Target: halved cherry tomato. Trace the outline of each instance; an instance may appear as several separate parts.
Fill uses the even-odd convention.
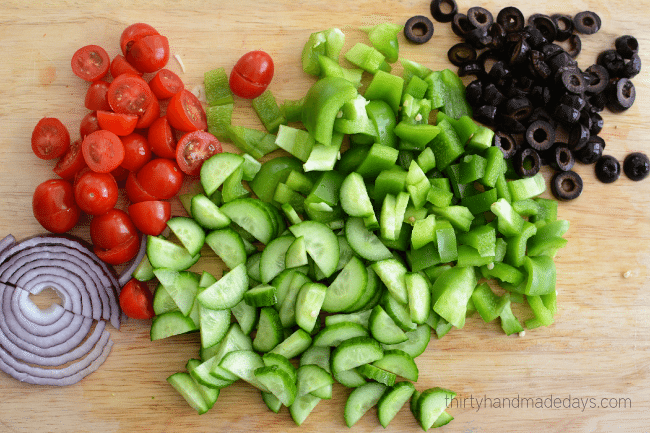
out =
[[[155,96],[151,98],[151,102],[148,107],[143,114],[138,120],[136,125],[136,129],[144,129],[149,127],[154,121],[160,117],[160,104],[157,98]]]
[[[128,74],[122,74],[115,78],[109,87],[107,98],[112,110],[118,113],[131,114],[139,116],[143,115],[151,103],[154,96],[146,82],[139,76]]]
[[[153,307],[153,294],[146,283],[132,278],[120,291],[119,300],[122,311],[129,317],[133,319],[139,319],[144,320],[153,318],[155,314]]]
[[[155,96],[159,99],[166,99],[170,98],[184,88],[184,84],[179,76],[173,72],[167,69],[160,69],[153,78],[149,81],[149,85]]]
[[[115,179],[118,185],[118,188],[121,188],[125,186],[125,182],[130,172],[130,171],[121,166],[118,166],[117,168],[110,172],[110,173]]]
[[[175,196],[181,188],[184,176],[178,165],[175,161],[164,158],[157,158],[151,160],[143,166],[137,174],[137,179],[144,191],[152,195],[158,199],[169,199]]]
[[[176,160],[180,169],[186,174],[191,175],[199,175],[203,162],[215,154],[222,152],[222,146],[218,139],[213,135],[204,131],[195,131],[185,134],[179,141],[176,148]]]
[[[125,56],[130,49],[134,42],[146,36],[153,35],[159,35],[158,31],[150,25],[145,23],[134,23],[125,28],[122,33],[120,39],[120,47],[123,55]]]
[[[114,208],[103,214],[93,217],[90,224],[90,235],[92,243],[97,247],[105,250],[109,250],[118,246],[128,241],[133,237],[138,237],[138,231],[136,226],[129,215],[123,210]]]
[[[73,187],[70,182],[62,179],[50,179],[38,185],[33,195],[32,203],[33,213],[38,222],[47,230],[54,233],[64,233],[71,229],[77,224],[80,214],[80,208],[75,204]]]
[[[85,116],[80,123],[80,134],[82,139],[93,132],[97,131],[101,129],[99,125],[96,112],[92,111]]]
[[[99,110],[97,114],[98,121],[100,128],[112,132],[116,135],[123,136],[131,134],[135,129],[138,120],[138,116],[129,114],[117,113],[110,111],[103,111]]]
[[[73,73],[79,77],[87,81],[95,81],[104,77],[108,72],[110,65],[110,60],[108,54],[102,47],[95,45],[87,45],[77,50],[72,56],[71,65]]]
[[[133,133],[126,136],[122,137],[122,141],[125,151],[125,156],[121,166],[122,167],[130,171],[137,171],[146,163],[151,159],[152,154],[147,139],[139,133]]]
[[[174,128],[181,131],[190,132],[196,130],[207,130],[207,121],[205,112],[201,103],[195,95],[185,88],[177,93],[170,99],[166,114],[170,124]]]
[[[111,110],[109,103],[108,105],[107,95],[108,89],[110,84],[103,80],[97,80],[90,85],[87,91],[85,98],[85,107],[91,110],[102,110],[107,111]]]
[[[148,35],[135,40],[125,55],[126,60],[138,70],[142,72],[149,73],[154,72],[164,67],[168,62],[170,54],[168,39],[164,36],[160,35]]]
[[[53,169],[56,174],[62,178],[68,180],[72,179],[80,171],[87,166],[81,150],[81,140],[75,140],[71,144],[69,149],[63,157],[61,157]]]
[[[113,77],[114,78],[122,74],[129,74],[142,76],[144,74],[139,71],[129,63],[123,55],[117,55],[112,61],[110,67],[110,72]]]
[[[171,218],[171,203],[164,201],[154,200],[156,201],[144,201],[132,204],[128,208],[128,212],[135,226],[143,233],[149,235],[156,236],[160,234],[165,230],[167,221]]]
[[[123,162],[124,156],[124,147],[119,137],[115,134],[106,130],[100,130],[87,135],[82,142],[82,150],[85,162],[92,171],[103,173],[108,173],[115,169]]]
[[[113,208],[117,202],[118,196],[118,188],[117,183],[111,173],[96,173],[91,170],[87,170],[76,179],[74,185],[75,201],[81,210],[90,215],[100,215],[107,212]]]
[[[270,55],[263,51],[250,51],[243,55],[235,65],[231,72],[229,79],[229,85],[234,94],[243,98],[250,99],[254,98],[262,94],[266,89],[272,80],[274,73],[274,64]]]
[[[134,236],[125,242],[108,250],[99,248],[95,246],[93,249],[94,253],[104,262],[112,265],[116,265],[124,263],[135,257],[139,250],[140,244],[140,240],[139,236]]]
[[[157,200],[157,198],[145,191],[140,184],[138,180],[135,172],[129,172],[127,177],[125,186],[126,192],[128,198],[131,203],[136,203],[144,201],[153,201]]]
[[[154,121],[150,126],[148,130],[148,138],[149,144],[153,153],[160,157],[169,158],[175,158],[176,140],[175,135],[168,121],[167,116],[162,116]]]
[[[58,118],[44,117],[36,125],[32,133],[31,142],[32,150],[37,157],[47,160],[57,158],[66,153],[70,145],[70,137],[67,129]]]

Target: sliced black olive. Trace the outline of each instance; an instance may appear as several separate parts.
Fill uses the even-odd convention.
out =
[[[491,126],[495,124],[495,120],[497,112],[497,107],[492,105],[482,105],[474,110],[474,116],[473,114],[474,119],[486,125]]]
[[[641,59],[639,55],[635,53],[626,63],[624,68],[620,75],[625,78],[632,78],[640,73],[641,69]]]
[[[588,94],[596,94],[600,93],[605,90],[609,82],[609,73],[605,67],[597,64],[591,66],[584,71],[589,74],[591,78],[585,88],[585,92]]]
[[[546,156],[549,161],[549,165],[555,170],[564,171],[568,171],[572,169],[575,163],[575,159],[573,153],[570,149],[567,143],[560,142],[556,142],[547,153]]]
[[[528,43],[524,38],[520,38],[510,49],[508,57],[510,65],[514,65],[523,64],[527,60],[530,47]]]
[[[491,44],[492,38],[488,34],[486,29],[481,27],[477,27],[469,31],[465,36],[465,41],[478,50],[486,47],[490,42]]]
[[[448,52],[448,58],[451,63],[456,66],[460,66],[466,62],[476,60],[477,54],[476,50],[470,45],[466,43],[458,43],[450,48]]]
[[[591,137],[585,146],[579,150],[575,151],[575,158],[580,162],[584,164],[592,164],[596,162],[602,155],[605,147],[605,141],[601,137],[597,136],[591,136]]]
[[[561,78],[561,83],[564,89],[569,92],[577,94],[582,94],[585,90],[585,84],[583,75],[576,70],[567,70],[562,73]]]
[[[530,64],[529,64],[531,72],[537,77],[543,80],[545,80],[552,75],[552,71],[546,62],[544,61],[545,57],[543,53],[539,51],[531,51],[530,54]]]
[[[430,11],[433,17],[436,21],[446,23],[451,22],[454,16],[458,11],[457,3],[453,0],[432,0],[430,7]]]
[[[512,98],[507,101],[505,107],[505,114],[514,119],[518,121],[523,121],[531,116],[534,109],[533,105],[529,99],[525,97],[520,97],[518,98]]]
[[[529,98],[533,104],[540,107],[544,107],[550,102],[551,98],[551,92],[549,87],[545,86],[534,86],[529,95]]]
[[[525,138],[527,143],[534,149],[538,151],[544,151],[550,148],[555,141],[555,130],[550,123],[542,120],[537,120],[529,125],[526,131]]]
[[[490,25],[487,31],[487,34],[491,39],[488,44],[486,44],[488,48],[493,49],[500,50],[503,46],[505,42],[506,37],[506,33],[501,24],[495,22]]]
[[[542,165],[540,156],[536,150],[528,147],[522,149],[515,153],[513,160],[513,166],[517,174],[522,177],[528,177],[533,176],[538,173]]]
[[[563,68],[575,68],[577,65],[576,61],[565,51],[563,51],[555,55],[547,61],[547,62],[553,73],[559,72],[558,71]]]
[[[467,17],[469,21],[474,27],[479,28],[484,28],[486,31],[493,22],[493,17],[490,11],[480,6],[472,7],[467,11]]]
[[[508,33],[518,32],[524,29],[525,25],[525,21],[523,13],[517,8],[512,6],[509,6],[502,9],[497,15],[496,22],[500,24],[504,29]]]
[[[569,50],[566,51],[572,58],[576,58],[580,53],[582,48],[581,41],[579,35],[576,34],[572,35],[568,38]]]
[[[509,159],[513,157],[517,151],[518,148],[517,143],[513,136],[502,131],[496,131],[492,140],[492,145],[499,148],[503,152],[503,156],[505,159]]]
[[[639,47],[637,39],[632,36],[628,35],[618,37],[615,42],[616,51],[625,59],[630,59],[633,55],[638,53]]]
[[[591,136],[589,129],[585,126],[581,124],[577,124],[569,131],[569,135],[568,142],[570,149],[574,151],[578,151],[586,145]]]
[[[586,34],[593,34],[599,31],[601,24],[601,20],[599,16],[595,13],[591,11],[583,11],[575,15],[573,19],[574,25],[575,30],[579,33]]]
[[[564,51],[564,49],[560,46],[556,44],[552,43],[548,43],[541,47],[541,51],[544,55],[544,59],[548,61],[549,60],[556,55]]]
[[[494,63],[491,67],[488,72],[489,77],[496,83],[500,83],[512,78],[512,73],[503,61],[499,60]],[[484,68],[485,70],[485,63]]]
[[[495,84],[491,83],[484,86],[483,93],[483,101],[487,104],[495,106],[499,106],[506,101],[506,98],[497,87]]]
[[[477,77],[484,75],[484,70],[482,65],[477,61],[475,60],[473,61],[466,62],[459,67],[457,75],[461,77],[473,75]]]
[[[555,109],[553,114],[553,118],[557,121],[565,125],[570,125],[574,124],[578,122],[580,118],[580,110],[565,104],[561,104],[557,105]]]
[[[546,123],[552,124],[555,122],[547,111],[545,107],[541,106],[538,106],[538,107],[534,109],[531,115],[528,119],[528,123],[532,123],[538,120],[542,120],[548,122]]]
[[[635,87],[631,80],[627,78],[620,78],[609,85],[606,90],[607,96],[607,108],[614,112],[620,112],[626,110],[632,106],[635,100],[636,94]]]
[[[640,181],[647,177],[650,172],[650,161],[645,153],[637,152],[633,152],[624,158],[623,170],[628,178],[634,181]]]
[[[591,117],[591,121],[590,134],[593,135],[597,135],[602,129],[604,125],[604,121],[602,117],[599,113],[592,113],[590,117]]]
[[[557,39],[557,27],[555,23],[550,16],[543,14],[532,14],[528,19],[528,24],[533,26],[539,30],[547,41],[550,42]]]
[[[467,85],[466,90],[466,100],[472,107],[476,107],[482,99],[483,87],[483,83],[479,80],[474,80]]]
[[[508,115],[502,113],[498,113],[496,123],[499,129],[507,133],[512,134],[523,134],[526,130],[526,126],[520,121]]]
[[[623,58],[616,50],[611,49],[609,50],[605,50],[600,53],[597,58],[597,64],[602,66],[606,68],[611,78],[620,76],[623,71],[625,67],[625,61]]]
[[[560,99],[560,103],[567,105],[580,111],[584,108],[586,104],[586,100],[582,96],[582,95],[566,93],[566,94],[562,95]]]
[[[599,112],[603,110],[607,104],[609,99],[605,90],[603,92],[593,95],[589,99],[589,103],[591,107],[591,112]]]
[[[595,165],[595,174],[598,180],[604,183],[611,183],[615,181],[620,177],[621,171],[621,165],[619,161],[614,157],[610,155],[602,155],[598,160]]]
[[[468,21],[467,15],[460,13],[456,13],[453,18],[451,27],[453,32],[458,36],[464,39],[470,31],[474,29],[473,25]]]
[[[422,44],[430,40],[434,32],[434,26],[430,19],[424,16],[419,15],[409,18],[406,22],[404,28],[404,34],[409,41],[418,44]]]
[[[531,25],[527,25],[524,30],[528,35],[526,40],[530,46],[536,49],[541,47],[546,44],[550,42],[538,28]]]
[[[581,195],[583,188],[583,182],[581,177],[575,172],[570,170],[568,171],[560,171],[556,172],[551,181],[551,192],[558,200],[567,201],[575,199]]]
[[[573,33],[574,27],[573,19],[567,15],[555,14],[550,16],[556,26],[557,31],[555,40],[560,41],[564,41],[568,39]]]

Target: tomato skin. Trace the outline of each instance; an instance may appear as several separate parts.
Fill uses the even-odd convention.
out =
[[[121,166],[127,170],[132,171],[137,171],[152,158],[152,153],[147,138],[137,133],[133,133],[126,136],[122,137],[122,141],[125,151],[125,156]]]
[[[184,85],[180,77],[176,74],[168,69],[160,69],[153,78],[149,81],[149,85],[154,94],[158,99],[162,100],[170,98],[184,88]]]
[[[187,175],[199,175],[203,162],[215,154],[222,152],[222,146],[218,139],[213,135],[204,131],[194,131],[185,134],[179,141],[176,148],[176,160],[180,169]]]
[[[181,189],[184,176],[176,161],[164,158],[157,158],[151,160],[143,166],[137,174],[137,179],[144,191],[160,200],[169,199],[175,196]]]
[[[229,79],[229,85],[234,94],[243,98],[250,99],[254,98],[262,94],[266,89],[272,80],[274,73],[274,64],[270,55],[263,51],[256,50],[246,53],[241,57],[232,69]]]
[[[129,317],[133,319],[147,320],[153,318],[155,314],[153,307],[153,294],[146,283],[132,278],[120,291],[119,300],[122,311]]]
[[[70,145],[70,138],[68,130],[58,118],[44,117],[36,125],[32,133],[31,140],[32,151],[38,158],[46,160],[57,158],[66,153]]]
[[[96,247],[107,250],[117,247],[132,238],[138,236],[138,231],[130,216],[123,210],[114,208],[103,214],[94,217],[90,224],[90,234],[92,242]]]
[[[144,201],[132,204],[128,208],[128,212],[135,226],[144,234],[155,236],[159,235],[165,230],[167,221],[171,218],[171,203],[164,201],[155,200],[153,201]]]
[[[98,173],[88,170],[76,179],[74,185],[75,201],[81,210],[90,215],[100,215],[107,212],[114,207],[117,202],[118,196],[118,188],[117,183],[111,173]]]
[[[136,172],[129,172],[126,181],[125,187],[128,199],[132,203],[137,203],[143,201],[148,201],[157,200],[157,198],[145,191],[142,187],[137,179]]]
[[[117,113],[130,114],[140,116],[144,114],[151,103],[154,96],[146,82],[140,76],[129,74],[121,74],[112,81],[109,87],[107,95],[108,102],[113,111]]]
[[[87,135],[82,142],[82,150],[85,162],[91,170],[100,173],[109,173],[119,166],[123,162],[124,156],[124,147],[119,137],[112,132],[105,130],[100,130]]]
[[[142,76],[144,74],[139,71],[129,63],[123,55],[116,55],[112,61],[110,67],[110,72],[113,77],[114,78],[122,74],[130,74]]]
[[[134,41],[125,55],[127,62],[134,66],[139,71],[147,73],[154,72],[164,67],[168,62],[170,54],[168,39],[164,36],[160,35],[148,35]]]
[[[138,120],[138,116],[120,113],[115,113],[111,111],[103,111],[101,110],[96,112],[97,114],[98,123],[101,129],[112,132],[118,136],[125,136],[131,134],[135,129]]]
[[[150,126],[148,130],[148,138],[149,144],[153,153],[160,157],[169,158],[175,158],[176,140],[174,132],[172,129],[166,116],[162,116],[154,121]]]
[[[84,116],[84,117],[80,123],[79,131],[82,139],[93,132],[97,131],[101,129],[98,122],[97,113],[93,111]]]
[[[136,125],[136,129],[145,129],[149,127],[154,121],[160,117],[160,104],[157,98],[153,97],[148,107],[143,114],[138,120]]]
[[[61,157],[53,169],[54,172],[63,179],[69,180],[73,179],[75,175],[87,166],[83,157],[83,154],[81,150],[81,140],[75,140],[70,146],[66,154]]]
[[[159,34],[157,30],[149,24],[143,23],[134,23],[125,28],[122,33],[120,37],[120,47],[123,55],[125,56],[130,49],[134,42],[146,36],[155,35]]]
[[[73,55],[71,61],[71,65],[73,73],[82,79],[91,82],[102,79],[108,72],[110,65],[110,60],[108,54],[102,47],[95,45],[87,45],[77,50]]]
[[[90,85],[88,89],[86,94],[84,103],[85,107],[89,109],[94,111],[101,110],[107,111],[111,110],[109,103],[108,105],[107,94],[110,84],[103,80],[97,80]]]
[[[116,265],[124,263],[134,258],[138,253],[140,244],[140,240],[138,236],[134,236],[121,244],[108,250],[99,248],[96,245],[93,249],[94,253],[103,261],[112,265]]]
[[[121,166],[118,166],[117,168],[110,172],[110,173],[114,178],[118,184],[118,188],[120,188],[124,187],[124,185],[130,171],[126,169]]]
[[[50,179],[38,185],[33,195],[32,204],[33,213],[37,221],[47,230],[54,233],[64,233],[70,230],[77,224],[81,212],[74,200],[74,192],[72,184],[68,181],[61,179]]]
[[[207,120],[205,112],[201,103],[196,96],[185,88],[177,93],[170,99],[166,114],[169,122],[172,127],[180,131],[189,132],[196,130],[207,130]]]

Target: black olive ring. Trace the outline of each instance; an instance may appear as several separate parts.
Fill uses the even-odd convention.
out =
[[[515,154],[513,161],[513,167],[518,175],[522,177],[529,177],[533,176],[539,172],[542,164],[539,153],[534,149],[528,147],[522,149]]]
[[[560,171],[556,172],[551,181],[551,192],[558,200],[565,201],[573,200],[574,199],[581,195],[583,188],[583,182],[581,177],[575,172],[570,170],[568,171]]]
[[[555,14],[550,16],[556,26],[557,31],[556,34],[556,40],[561,42],[567,40],[573,33],[574,28],[574,24],[572,18],[567,15]]]
[[[476,60],[477,56],[476,50],[470,45],[466,43],[458,43],[451,47],[448,52],[448,58],[451,63],[456,66],[460,66],[467,62]]]
[[[432,22],[429,18],[419,15],[408,19],[404,27],[404,33],[407,39],[412,42],[418,44],[422,44],[430,40],[434,32],[434,27]]]
[[[512,6],[509,6],[502,9],[498,14],[496,20],[504,29],[508,33],[518,32],[524,29],[525,25],[525,21],[523,13],[517,8]]]
[[[457,3],[453,0],[432,0],[430,6],[430,10],[433,17],[436,21],[444,23],[451,22],[454,16],[458,11]],[[447,5],[451,10],[448,12],[443,12],[442,7],[443,5]]]
[[[639,181],[647,177],[650,171],[650,161],[648,157],[644,154],[640,152],[634,152],[626,156],[624,160],[623,166],[623,170],[627,177],[631,180],[635,181]]]
[[[614,157],[610,155],[602,155],[596,163],[595,168],[595,172],[597,179],[603,183],[611,183],[615,181],[620,177],[621,171],[621,166],[618,160]]]
[[[599,16],[594,12],[590,11],[584,11],[575,15],[573,20],[575,29],[578,33],[587,34],[593,34],[599,31],[601,26],[601,20]]]

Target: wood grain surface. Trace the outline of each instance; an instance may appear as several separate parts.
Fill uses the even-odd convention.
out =
[[[420,372],[417,390],[440,386],[457,391],[459,400],[448,410],[456,419],[440,431],[461,432],[549,431],[556,432],[648,432],[650,416],[650,180],[635,183],[622,176],[614,185],[602,185],[595,179],[593,166],[578,165],[576,170],[584,179],[585,189],[580,199],[559,205],[559,217],[571,221],[567,245],[556,257],[559,313],[553,326],[526,331],[525,337],[505,337],[497,322],[486,324],[479,318],[470,318],[464,328],[432,342],[417,362]],[[5,1],[0,2],[0,237],[10,233],[19,239],[42,232],[31,211],[31,196],[37,184],[53,176],[53,162],[40,160],[31,153],[30,136],[35,123],[46,115],[60,118],[76,139],[79,122],[87,111],[82,105],[87,85],[71,73],[70,58],[79,47],[90,43],[104,46],[112,57],[118,53],[119,34],[130,23],[146,21],[169,38],[171,49],[184,62],[185,72],[173,57],[169,64],[191,89],[202,82],[203,72],[218,67],[230,68],[243,53],[257,48],[269,52],[275,61],[275,76],[270,88],[279,100],[300,98],[314,80],[301,71],[300,52],[310,33],[336,26],[346,33],[346,49],[366,37],[359,27],[384,22],[404,23],[411,15],[429,15],[428,0],[372,0],[338,1],[308,0],[226,1],[181,0],[169,1]],[[285,407],[278,416],[267,410],[257,390],[241,382],[223,390],[214,409],[199,417],[165,381],[167,376],[183,369],[188,358],[198,356],[198,335],[191,335],[149,342],[149,322],[126,320],[120,331],[110,330],[115,343],[111,355],[99,370],[75,386],[61,388],[26,385],[0,373],[0,432],[152,432],[345,431],[342,410],[349,391],[336,385],[332,401],[321,401],[300,429],[295,426]],[[618,116],[604,111],[606,152],[622,160],[630,151],[650,152],[650,68],[650,1],[583,1],[520,0],[512,3],[528,15],[538,12],[574,14],[583,10],[595,10],[603,20],[599,33],[583,37],[579,64],[583,69],[595,62],[598,51],[612,47],[615,37],[630,33],[639,39],[644,70],[634,80],[638,96],[633,108]],[[401,56],[435,69],[451,67],[445,53],[458,39],[447,24],[435,23],[435,34],[429,43],[415,47],[400,34]],[[247,101],[236,99],[233,123],[262,127]],[[421,431],[406,405],[386,431]],[[383,431],[372,409],[351,431]],[[514,407],[504,399],[515,400],[533,398],[539,405]],[[504,4],[486,0],[481,5],[496,13]],[[476,4],[461,0],[458,8],[463,11]],[[86,226],[73,232],[87,238]],[[175,214],[183,213],[178,203],[174,203]]]

